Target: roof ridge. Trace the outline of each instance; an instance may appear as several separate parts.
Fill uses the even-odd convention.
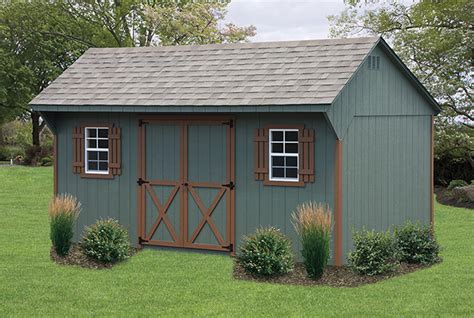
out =
[[[138,47],[118,47],[96,48],[90,48],[86,51],[95,53],[100,52],[123,51],[147,51],[188,50],[229,49],[256,48],[289,47],[296,47],[318,45],[339,45],[361,43],[374,43],[379,40],[380,37],[376,36],[377,37],[363,37],[341,38],[314,39],[302,40],[278,41],[247,42],[210,44],[186,45],[174,45],[160,46]]]

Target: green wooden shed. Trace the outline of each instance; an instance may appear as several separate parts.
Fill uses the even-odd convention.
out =
[[[75,239],[79,239],[83,228],[101,218],[112,217],[129,229],[132,242],[136,245],[235,252],[243,237],[260,226],[273,225],[291,237],[298,256],[300,246],[289,217],[298,204],[311,200],[328,204],[333,211],[332,262],[337,265],[343,264],[351,247],[351,231],[362,227],[380,230],[412,220],[428,224],[433,221],[433,117],[441,110],[436,102],[381,37],[303,41],[136,48],[91,48],[29,104],[33,109],[40,112],[55,136],[54,192],[76,195],[84,207],[77,222]]]

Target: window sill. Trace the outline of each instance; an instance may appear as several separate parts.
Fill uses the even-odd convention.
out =
[[[115,177],[110,172],[107,174],[103,174],[85,173],[84,172],[80,174],[81,178],[98,179],[112,179]]]
[[[278,181],[268,180],[264,180],[263,183],[263,185],[268,186],[276,186],[295,187],[304,187],[305,183],[302,181],[296,181],[298,182],[290,181]]]

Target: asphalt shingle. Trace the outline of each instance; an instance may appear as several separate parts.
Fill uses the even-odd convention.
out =
[[[378,38],[365,38],[337,39],[303,41],[182,46],[130,48],[93,48],[84,53],[77,61],[29,103],[32,105],[68,105],[81,106],[108,105],[112,106],[223,105],[229,106],[266,105],[330,104],[375,44]]]

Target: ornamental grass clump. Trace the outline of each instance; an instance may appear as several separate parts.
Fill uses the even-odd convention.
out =
[[[114,263],[125,259],[129,257],[131,247],[129,239],[128,231],[115,220],[111,219],[106,219],[104,220],[99,220],[93,225],[85,229],[81,244],[84,254],[103,263]]]
[[[330,253],[330,243],[332,220],[331,212],[329,206],[313,202],[309,202],[298,206],[296,210],[292,215],[294,227],[300,238],[302,245],[302,254],[305,268],[309,277],[313,279],[317,279],[321,277],[328,262]]]
[[[274,276],[288,273],[293,270],[294,258],[291,246],[291,241],[277,229],[273,227],[259,228],[256,233],[244,238],[244,242],[240,248],[238,255],[238,260],[240,264],[247,273],[263,276]]]
[[[59,256],[66,256],[68,253],[72,244],[74,223],[80,213],[81,205],[74,196],[67,194],[62,194],[55,197],[50,201],[49,208],[50,230],[50,236],[54,249]]]

